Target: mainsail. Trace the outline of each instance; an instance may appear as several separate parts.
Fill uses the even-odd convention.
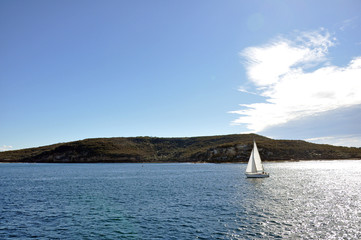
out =
[[[264,170],[262,162],[261,164],[261,159],[259,154],[257,146],[255,140],[254,143],[254,149],[253,147],[254,155],[254,159],[257,171],[258,172],[263,172]]]

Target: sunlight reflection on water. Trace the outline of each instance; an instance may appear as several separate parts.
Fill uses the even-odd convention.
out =
[[[361,178],[361,161],[313,161],[309,162],[283,163],[271,163],[265,166],[272,174],[272,179],[265,181],[258,185],[259,194],[253,197],[256,199],[254,206],[256,212],[260,212],[261,216],[257,217],[262,226],[260,230],[261,234],[268,236],[275,235],[279,237],[292,238],[326,239],[339,238],[358,239],[361,237],[360,226],[361,220],[360,211],[358,206],[361,206],[361,189],[359,185]]]

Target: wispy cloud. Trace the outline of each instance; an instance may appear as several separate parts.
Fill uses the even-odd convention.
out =
[[[280,37],[266,45],[246,48],[240,55],[246,59],[245,64],[249,80],[254,84],[261,96],[266,97],[266,102],[249,104],[241,104],[243,109],[231,112],[242,115],[237,119],[232,124],[245,124],[249,130],[259,132],[270,127],[286,123],[290,121],[345,107],[361,104],[361,56],[354,58],[345,66],[341,67],[330,64],[327,57],[329,48],[335,45],[337,40],[325,29],[310,32],[300,32],[291,39]]]
[[[339,27],[339,30],[344,31],[348,28],[355,28],[355,23],[358,18],[359,17],[355,17],[347,19],[346,19],[343,21],[342,22]]]
[[[0,151],[5,151],[12,150],[13,147],[12,146],[2,145],[4,146],[0,146]]]
[[[335,135],[337,136],[333,136],[321,137],[305,139],[307,141],[320,144],[328,144],[340,146],[355,147],[361,147],[361,135]]]
[[[259,95],[257,93],[253,92],[250,91],[245,88],[245,87],[242,86],[238,88],[238,91],[245,93],[256,95]]]

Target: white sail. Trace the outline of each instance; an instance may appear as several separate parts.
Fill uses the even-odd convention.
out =
[[[253,173],[257,172],[256,163],[255,165],[254,156],[254,149],[253,149],[250,156],[246,170],[246,173]]]
[[[264,170],[261,160],[258,150],[255,140],[254,142],[253,155],[255,164],[256,166],[257,172],[263,172]]]

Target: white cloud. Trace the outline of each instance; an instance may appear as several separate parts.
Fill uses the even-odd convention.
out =
[[[323,34],[319,32],[309,32],[300,34],[293,42],[284,38],[280,38],[267,45],[259,47],[250,47],[241,52],[241,56],[246,57],[246,68],[249,79],[259,87],[266,86],[277,83],[281,77],[293,70],[296,70],[300,68],[306,68],[320,62],[324,61],[329,47],[334,45],[334,41],[330,40],[330,35],[327,31]]]
[[[320,144],[329,144],[337,146],[356,147],[361,147],[361,135],[342,135],[340,136],[333,136],[321,137],[305,139],[307,141]]]
[[[12,150],[13,147],[11,146],[4,145],[1,147],[0,145],[0,151],[7,151]]]
[[[286,123],[292,120],[315,115],[340,108],[361,104],[361,56],[355,58],[346,66],[342,67],[331,65],[327,58],[329,47],[334,46],[336,41],[326,30],[322,29],[318,31],[300,33],[292,40],[279,38],[267,45],[247,48],[240,53],[246,60],[246,68],[249,80],[255,85],[260,95],[266,98],[266,103],[240,104],[244,109],[231,112],[242,115],[237,119],[232,124],[245,124],[250,131],[259,132],[267,128]]]

